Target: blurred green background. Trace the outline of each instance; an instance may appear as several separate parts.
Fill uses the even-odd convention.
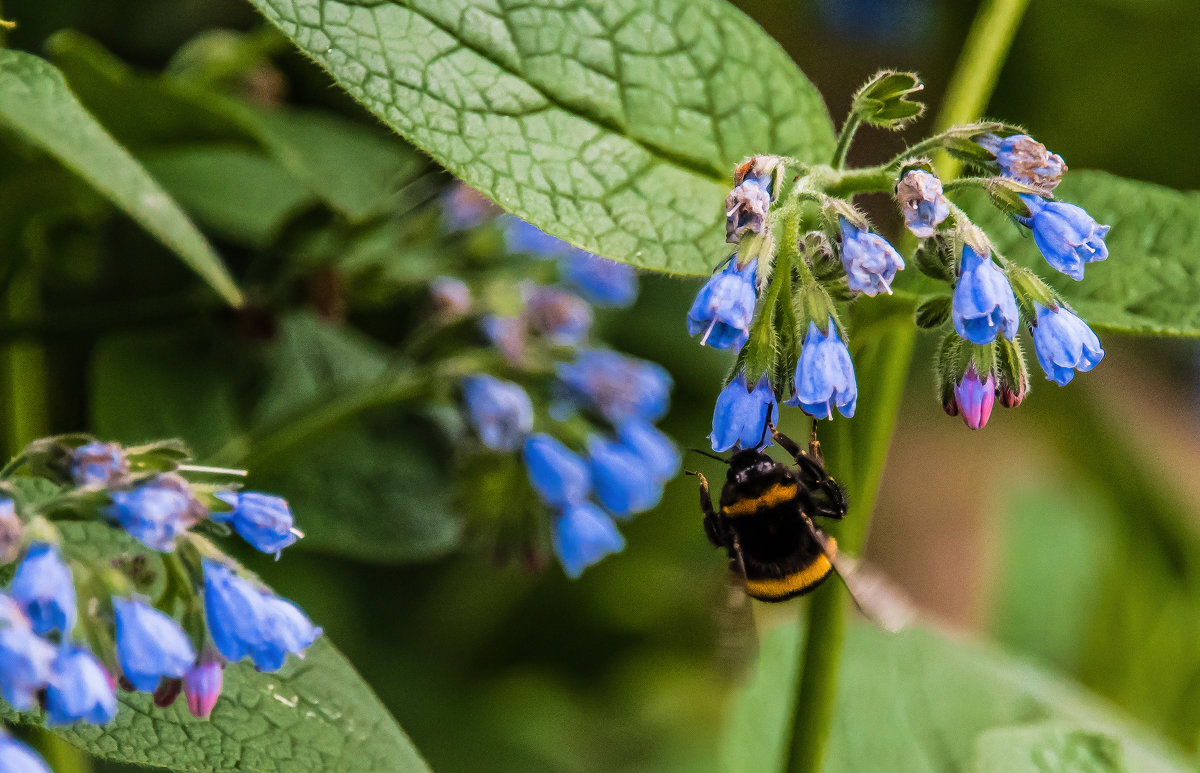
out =
[[[628,548],[569,583],[554,566],[539,574],[495,564],[484,550],[456,549],[460,529],[450,509],[450,455],[421,426],[384,412],[352,435],[329,438],[330,447],[282,459],[250,482],[293,498],[310,539],[279,562],[246,557],[270,583],[302,604],[356,665],[437,771],[715,770],[727,696],[739,682],[722,660],[725,565],[702,535],[693,480],[673,481],[660,506],[628,525]],[[1200,495],[1196,347],[1187,341],[1109,338],[1103,365],[1062,390],[1040,380],[1019,410],[997,411],[985,432],[971,433],[937,406],[931,383],[932,337],[920,340],[881,490],[868,553],[934,617],[1071,675],[1194,753],[1200,741]],[[47,242],[31,252],[48,323],[36,331],[45,345],[49,432],[88,428],[135,434],[164,424],[210,454],[238,428],[221,420],[228,405],[258,402],[288,379],[284,356],[262,358],[229,382],[229,351],[205,347],[216,329],[267,346],[290,334],[309,346],[305,323],[280,322],[300,308],[331,318],[322,291],[345,267],[296,257],[295,244],[265,231],[256,250],[220,228],[222,213],[182,197],[257,300],[256,313],[231,318],[197,298],[194,280],[128,221],[101,215],[46,227]],[[1199,70],[1200,5],[1188,0],[1043,0],[1030,4],[988,114],[1023,125],[1076,168],[1096,168],[1184,189],[1200,188]],[[737,3],[783,45],[820,89],[838,121],[854,88],[880,67],[914,69],[924,77],[928,103],[938,104],[976,4],[933,0],[743,1]],[[256,30],[261,22],[248,4],[233,0],[7,0],[3,15],[18,22],[8,45],[43,54],[51,33],[78,29],[136,68],[160,72],[184,43],[210,29]],[[614,346],[664,364],[675,377],[673,409],[664,426],[684,447],[703,446],[727,357],[688,340],[682,319],[698,283],[646,276],[636,308],[603,315],[600,328]],[[348,284],[352,320],[367,336],[329,344],[343,362],[365,363],[415,323],[414,290],[386,292],[370,279]],[[280,45],[258,95],[373,123],[315,68]],[[410,555],[378,550],[367,562],[344,557],[359,522],[386,521],[398,514],[422,549]],[[115,104],[106,125],[140,155],[212,137],[143,123]],[[850,162],[878,162],[928,130],[928,118],[899,136],[863,132]],[[885,196],[867,206],[886,235],[898,227]],[[8,347],[32,340],[18,323],[0,335]],[[115,299],[132,313],[112,326],[102,316]],[[390,277],[421,276],[427,267],[386,265]],[[718,475],[715,463],[691,455],[684,465]],[[165,392],[179,396],[175,416],[154,401]],[[10,187],[0,197],[0,208],[20,208]],[[404,259],[436,265],[436,255],[409,254]],[[772,613],[795,615],[796,602]]]

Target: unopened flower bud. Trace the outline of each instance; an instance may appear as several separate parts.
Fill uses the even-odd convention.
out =
[[[195,717],[205,719],[210,716],[221,693],[223,682],[223,663],[216,653],[206,649],[199,661],[184,674],[182,682],[189,712]]]
[[[982,380],[975,367],[975,362],[970,362],[961,380],[956,384],[954,393],[959,412],[969,429],[976,430],[983,428],[989,420],[995,398],[996,388],[994,376],[990,370]]]

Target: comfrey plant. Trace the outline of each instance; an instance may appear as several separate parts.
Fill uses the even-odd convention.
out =
[[[840,164],[859,124],[897,129],[920,113],[920,106],[906,98],[921,88],[914,74],[887,72],[876,75],[857,94],[832,167],[813,166],[777,156],[753,156],[735,170],[734,187],[726,199],[726,239],[736,250],[701,289],[687,315],[688,330],[701,344],[734,352],[733,367],[717,403],[710,437],[714,451],[770,446],[769,425],[778,420],[778,403],[797,407],[816,420],[855,415],[858,387],[842,313],[847,306],[890,293],[906,263],[896,248],[876,232],[851,199],[863,179],[890,186],[908,231],[920,240],[911,263],[946,289],[912,281],[910,290],[928,297],[917,308],[916,325],[930,330],[948,327],[937,350],[936,375],[939,398],[948,415],[960,415],[970,429],[985,427],[997,396],[1006,408],[1021,404],[1029,390],[1029,377],[1018,331],[1024,323],[1047,379],[1061,385],[1098,364],[1104,354],[1097,337],[1056,292],[1029,269],[1009,261],[949,196],[981,190],[1008,217],[1029,230],[1049,266],[1076,280],[1083,280],[1084,265],[1106,259],[1108,226],[1100,225],[1078,206],[1053,200],[1053,193],[1067,168],[1062,159],[1019,129],[996,122],[958,126],[917,144],[883,165],[865,170],[843,170]],[[946,181],[939,179],[925,155],[941,148],[961,159],[979,175]]]
[[[671,379],[662,367],[595,344],[590,337],[595,307],[626,307],[637,297],[637,277],[631,267],[589,254],[508,215],[489,223],[493,211],[474,193],[459,185],[444,197],[446,226],[458,230],[475,227],[497,228],[522,277],[541,272],[543,282],[501,274],[478,276],[472,283],[443,275],[430,286],[435,306],[458,323],[474,321],[502,358],[494,373],[478,372],[463,377],[459,383],[461,413],[473,439],[463,443],[467,479],[464,511],[475,517],[477,531],[495,537],[502,553],[516,552],[535,567],[548,546],[571,578],[625,545],[617,524],[658,504],[664,483],[676,474],[681,460],[673,442],[654,425],[668,410]],[[489,470],[489,485],[504,487],[509,496],[491,506],[474,498],[472,467]],[[520,458],[525,472],[501,463],[501,457]],[[553,266],[553,272],[537,265],[538,261]]]
[[[150,693],[156,706],[166,708],[182,693],[193,717],[208,718],[220,698],[225,664],[248,660],[260,671],[278,671],[290,653],[301,657],[321,632],[296,605],[264,588],[207,539],[235,531],[255,550],[275,555],[301,537],[286,501],[276,496],[239,490],[242,471],[190,466],[187,450],[172,442],[127,448],[78,435],[36,441],[0,473],[0,526],[12,577],[0,595],[0,694],[17,712],[43,712],[46,725],[107,724],[117,716],[117,690]],[[4,770],[43,770],[35,754],[10,737],[1,736],[0,755]],[[98,561],[98,544],[118,544],[110,561]]]

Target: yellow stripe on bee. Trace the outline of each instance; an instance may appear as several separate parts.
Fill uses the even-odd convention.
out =
[[[760,510],[766,510],[786,502],[796,497],[798,492],[797,483],[777,483],[770,487],[758,497],[740,500],[723,507],[722,514],[729,517],[752,515]]]
[[[781,578],[759,579],[747,579],[746,584],[747,592],[750,596],[762,599],[781,599],[799,593],[824,579],[832,569],[829,559],[822,553],[817,556],[811,564],[799,571]]]

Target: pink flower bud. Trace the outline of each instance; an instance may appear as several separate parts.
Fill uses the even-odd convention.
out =
[[[995,399],[996,385],[994,375],[989,371],[985,380],[981,381],[975,367],[974,363],[970,363],[962,379],[955,385],[955,400],[964,422],[971,430],[982,429],[988,423]]]

